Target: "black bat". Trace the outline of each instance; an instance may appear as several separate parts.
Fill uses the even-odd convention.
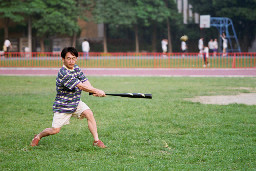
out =
[[[106,95],[115,96],[125,97],[134,98],[147,98],[152,99],[152,94],[148,94],[138,93],[118,93],[120,94],[116,93],[106,93]],[[89,93],[89,95],[91,95],[94,93]]]

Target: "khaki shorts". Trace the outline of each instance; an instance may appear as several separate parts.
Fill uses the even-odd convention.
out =
[[[70,123],[70,119],[72,115],[73,116],[79,118],[80,118],[81,114],[86,110],[90,109],[84,102],[80,101],[77,107],[77,110],[73,113],[69,114],[63,113],[57,113],[59,112],[54,113],[52,124],[52,127],[55,128],[60,128],[64,125],[66,125]]]

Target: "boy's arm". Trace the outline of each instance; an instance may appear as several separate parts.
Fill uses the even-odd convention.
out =
[[[90,80],[86,80],[86,81],[82,83],[83,82],[81,82],[76,85],[79,89],[87,92],[93,93],[94,96],[103,97],[105,97],[106,96],[104,91],[101,90],[93,87],[89,81]]]

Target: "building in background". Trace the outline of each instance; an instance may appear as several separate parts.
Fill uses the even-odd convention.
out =
[[[10,21],[8,29],[8,37],[12,44],[11,52],[24,52],[26,47],[28,47],[28,41],[27,26],[22,26],[22,27],[16,23]],[[103,24],[97,24],[93,22],[87,22],[83,20],[78,20],[78,25],[80,26],[81,30],[80,34],[78,35],[76,43],[77,43],[77,47],[80,47],[81,43],[83,40],[85,38],[92,42],[101,42],[103,39]],[[49,37],[44,40],[45,50],[47,52],[60,52],[64,47],[73,45],[72,44],[72,37],[68,36],[53,36]],[[33,31],[32,42],[32,51],[35,52],[40,52],[41,50],[40,45],[40,41],[39,36],[38,38],[34,32]],[[4,19],[0,17],[0,51],[2,51],[3,44],[4,40]]]
[[[192,23],[199,24],[199,14],[197,13],[193,13],[192,8],[193,8],[191,4],[189,4],[189,0],[176,0],[178,11],[178,12],[183,14],[183,23],[186,24]]]

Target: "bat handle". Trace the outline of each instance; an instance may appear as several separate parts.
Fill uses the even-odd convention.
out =
[[[93,95],[93,93],[89,92],[89,95]],[[106,93],[106,95],[107,95],[107,94]]]

